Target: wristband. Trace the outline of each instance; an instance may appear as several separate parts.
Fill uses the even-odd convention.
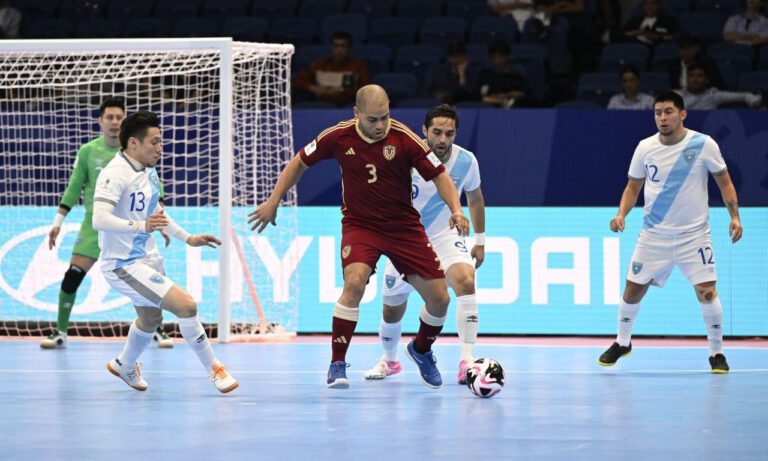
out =
[[[65,215],[63,215],[57,212],[53,222],[53,227],[61,227],[65,217]]]
[[[481,232],[483,233],[476,233],[475,236],[475,245],[480,246],[484,246],[485,244],[485,232]]]

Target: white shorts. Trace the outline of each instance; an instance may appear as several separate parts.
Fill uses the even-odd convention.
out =
[[[430,240],[430,242],[441,263],[443,270],[447,272],[452,265],[458,263],[466,263],[474,268],[474,262],[471,257],[464,238],[459,236],[455,232],[441,234]],[[384,273],[385,282],[382,293],[384,303],[391,306],[399,305],[407,301],[410,294],[414,289],[412,285],[406,282],[403,275],[398,272],[390,261],[387,261],[386,267]]]
[[[642,230],[637,241],[627,273],[627,280],[643,285],[650,283],[656,286],[663,287],[676,265],[692,285],[717,280],[715,260],[709,229],[699,232],[674,236],[662,236]]]
[[[104,277],[112,288],[131,299],[134,305],[140,307],[159,307],[163,299],[170,289],[174,286],[174,282],[165,275],[162,258],[155,259],[141,259],[127,266],[112,270],[103,272]]]

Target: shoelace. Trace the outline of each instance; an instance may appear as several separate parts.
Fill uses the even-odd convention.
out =
[[[126,374],[127,376],[131,381],[136,380],[137,375],[138,376],[140,377],[140,367],[143,365],[137,361],[134,369],[127,372]]]
[[[212,368],[212,373],[209,379],[213,382],[217,379],[225,379],[227,375],[226,369],[221,365],[214,365]]]

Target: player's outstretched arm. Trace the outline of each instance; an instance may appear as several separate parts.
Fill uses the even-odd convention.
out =
[[[452,214],[449,220],[449,225],[451,229],[456,228],[460,236],[465,236],[469,234],[469,221],[463,213],[456,188],[448,173],[444,171],[432,179],[440,196],[449,208]]]
[[[475,261],[475,267],[478,268],[483,264],[485,253],[485,211],[484,198],[480,187],[471,191],[466,191],[467,200],[470,216],[475,234],[475,244],[471,250],[470,255]]]
[[[634,207],[644,184],[644,179],[638,179],[630,178],[625,188],[621,198],[618,214],[610,221],[610,229],[614,232],[623,232],[625,228],[625,218]]]
[[[729,212],[731,219],[729,227],[729,233],[733,244],[742,238],[743,230],[740,219],[738,207],[737,193],[727,170],[724,171],[714,176],[716,182],[720,190],[724,202]]]
[[[191,235],[187,238],[186,242],[189,246],[196,247],[206,246],[212,248],[216,248],[222,244],[222,243],[219,239],[212,235],[206,234],[199,234],[195,235]]]
[[[251,224],[251,231],[256,230],[259,234],[266,228],[269,223],[276,226],[276,219],[277,209],[282,198],[289,190],[297,184],[304,171],[308,168],[301,159],[300,155],[296,155],[288,164],[281,173],[273,191],[269,199],[260,205],[248,215],[248,224]]]

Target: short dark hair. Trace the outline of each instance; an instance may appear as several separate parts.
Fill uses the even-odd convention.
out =
[[[109,107],[116,107],[121,109],[125,114],[125,104],[123,99],[119,97],[107,97],[103,101],[99,107],[99,117],[103,116],[105,111]]]
[[[488,46],[488,55],[497,54],[510,55],[511,51],[510,45],[505,41],[496,41],[492,43]]]
[[[120,127],[120,134],[119,136],[122,150],[126,150],[130,137],[134,137],[142,141],[147,134],[149,128],[160,128],[160,124],[159,119],[155,113],[148,111],[138,111],[122,120]]]
[[[674,91],[670,90],[666,90],[660,92],[654,99],[654,108],[657,103],[664,102],[672,102],[680,111],[685,109],[684,101],[681,95]]]
[[[621,69],[620,74],[619,72],[619,77],[620,81],[622,79],[624,74],[627,73],[631,73],[637,77],[639,78],[639,72],[637,68],[633,66],[629,65]]]
[[[433,107],[427,111],[425,118],[424,126],[428,128],[430,127],[434,118],[441,117],[449,118],[454,120],[456,128],[458,129],[459,122],[459,118],[455,108],[450,105],[446,104],[443,104]]]
[[[350,45],[352,45],[353,41],[352,35],[345,31],[338,31],[334,33],[333,33],[331,37],[331,41],[340,39],[344,40]]]
[[[702,62],[698,60],[694,60],[687,68],[687,70],[688,74],[689,74],[695,70],[702,70],[707,77],[709,77],[710,72],[708,66],[707,66]]]

